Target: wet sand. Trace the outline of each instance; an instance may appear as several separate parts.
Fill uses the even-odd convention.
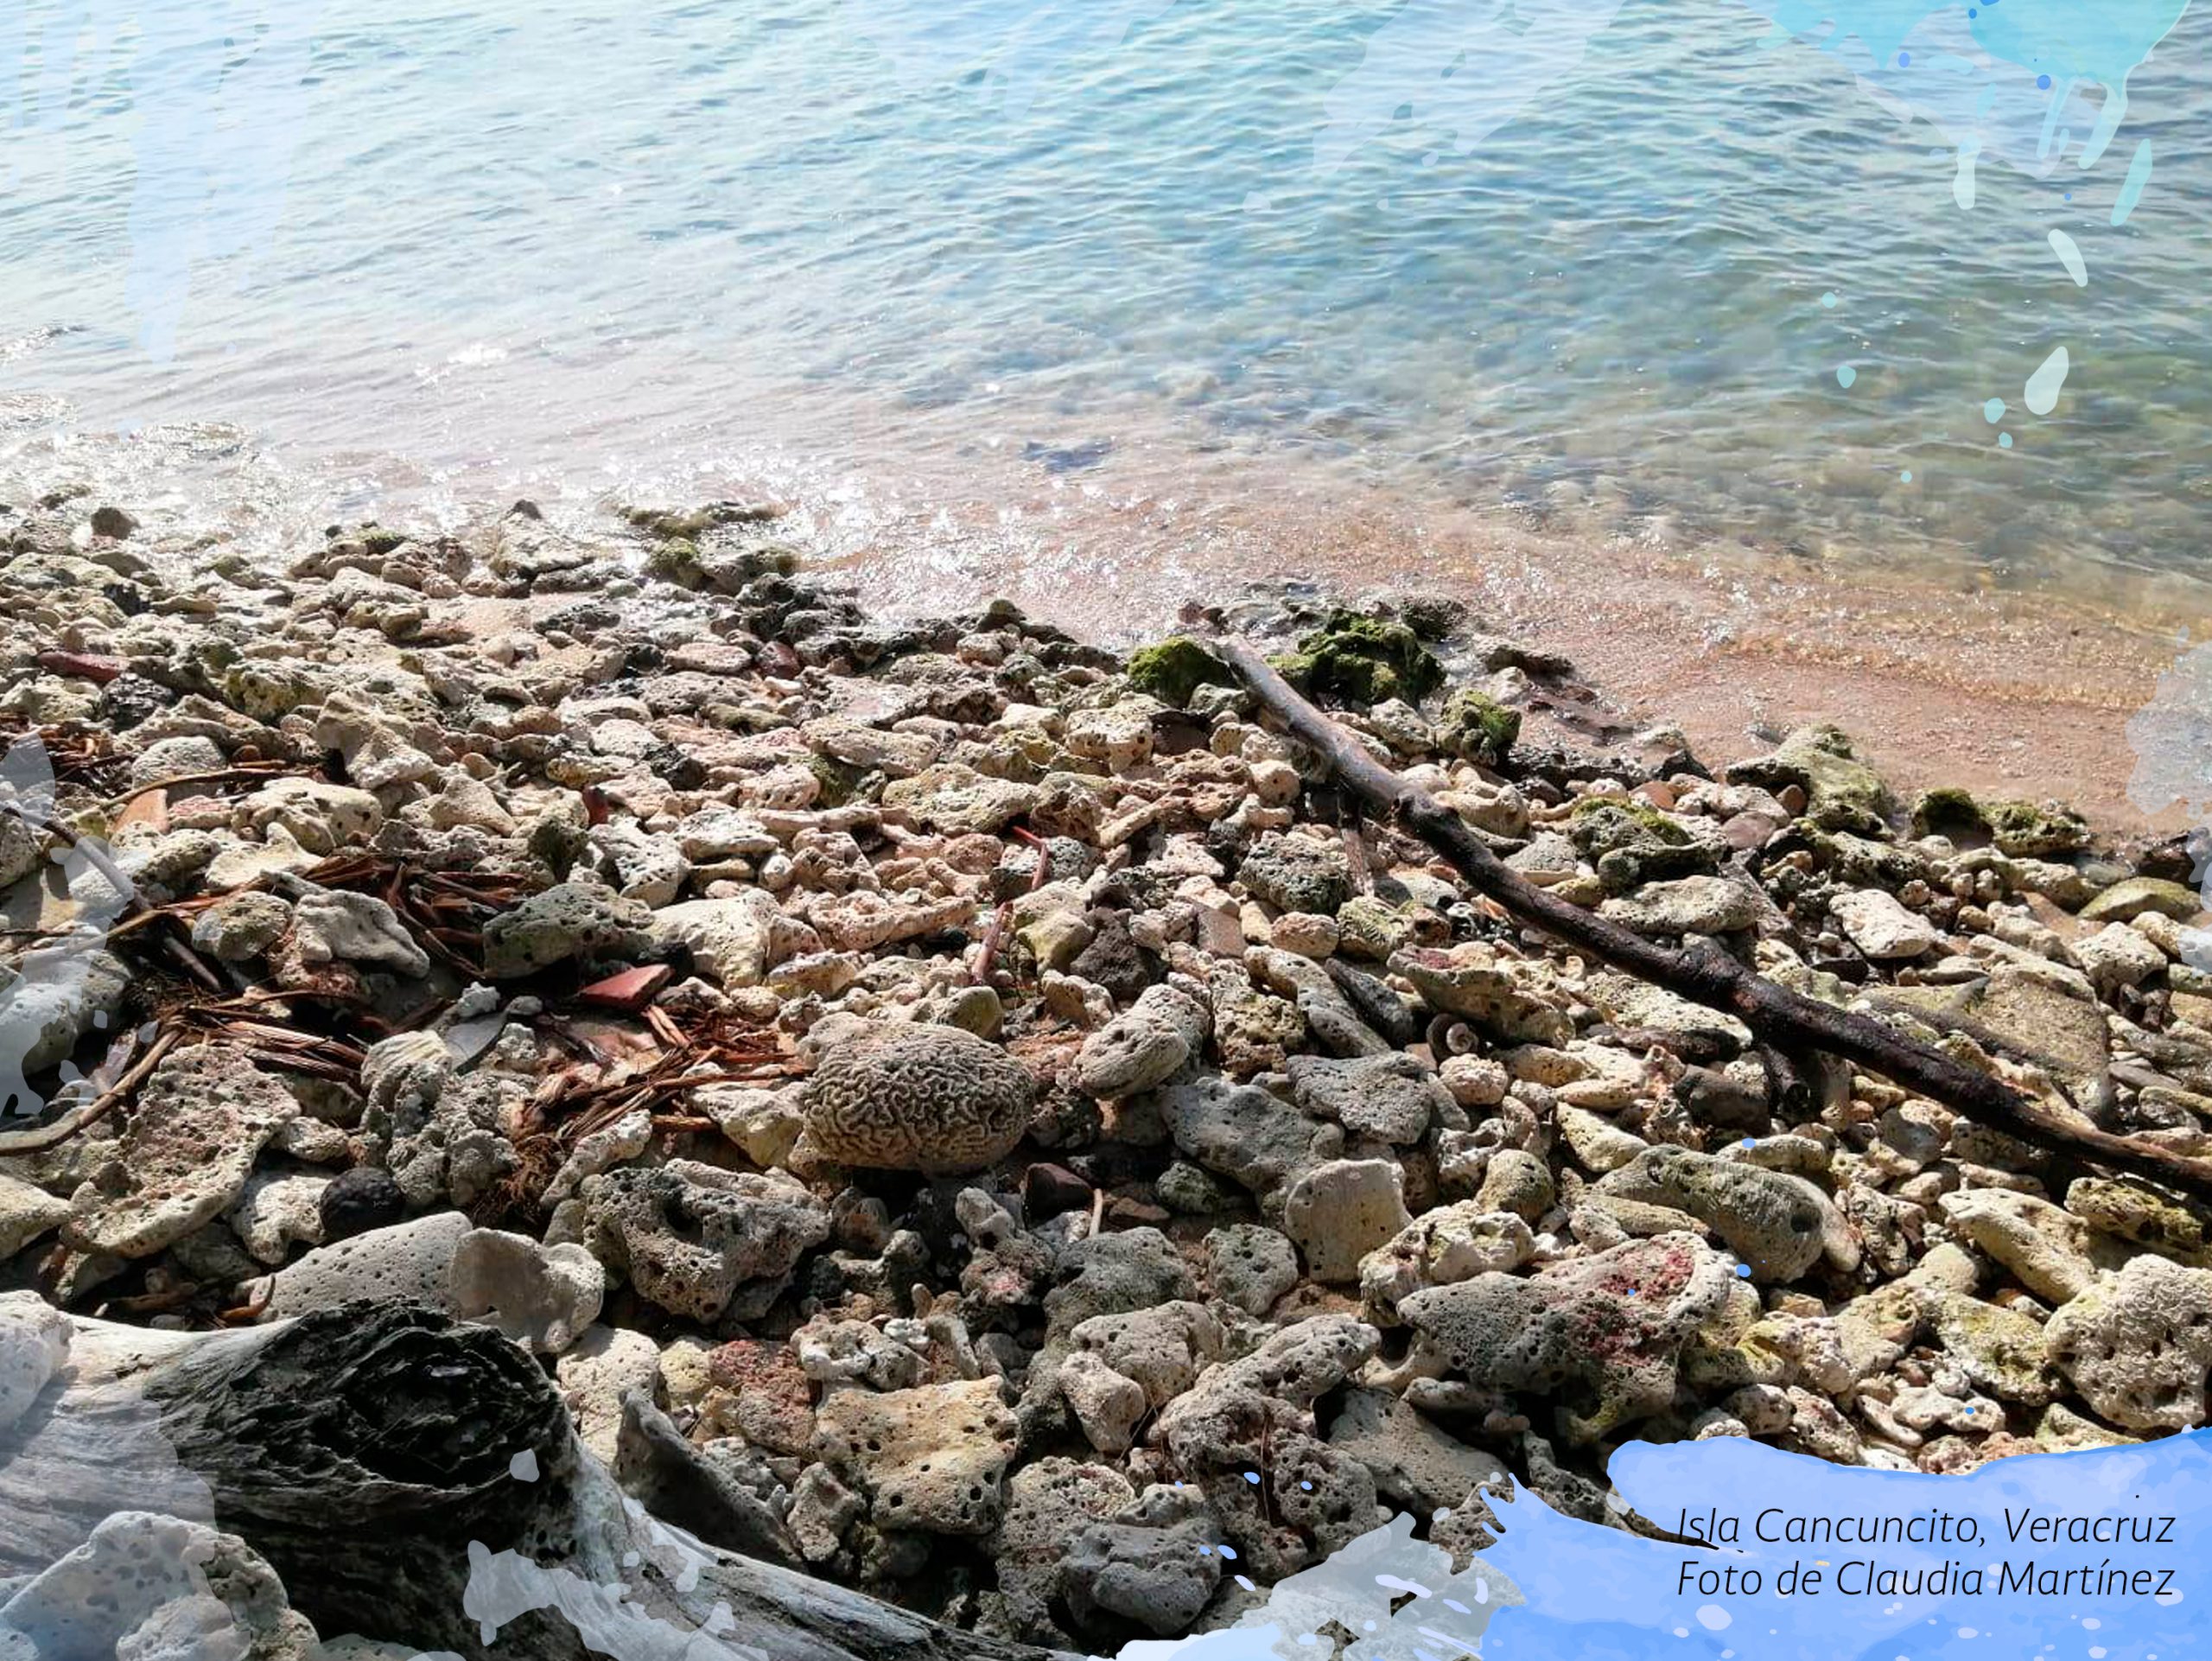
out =
[[[1045,483],[1009,506],[935,504],[848,542],[842,559],[873,598],[897,610],[941,608],[950,593],[1004,594],[1066,626],[1123,643],[1169,627],[1181,602],[1224,603],[1248,582],[1303,578],[1335,595],[1403,591],[1446,594],[1466,602],[1494,630],[1567,655],[1630,725],[1677,724],[1708,760],[1724,761],[1767,748],[1776,732],[1809,720],[1837,721],[1902,792],[1938,785],[2070,801],[2114,835],[2183,828],[2176,813],[2146,817],[2127,797],[2134,760],[2124,729],[2179,651],[2194,610],[2185,583],[2139,585],[2128,612],[2100,607],[2082,594],[2098,577],[2032,592],[2003,592],[1980,572],[1934,576],[1694,539],[1656,525],[1634,535],[1600,536],[1513,525],[1502,513],[1422,504],[1338,480],[1325,496],[1304,484],[1261,495],[1248,461],[1217,464],[1178,487],[1138,485]]]

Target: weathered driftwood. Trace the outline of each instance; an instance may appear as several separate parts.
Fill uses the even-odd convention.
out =
[[[538,1363],[504,1337],[402,1302],[349,1305],[289,1322],[213,1333],[180,1334],[76,1320],[68,1365],[0,1436],[0,1581],[46,1569],[116,1511],[163,1512],[238,1535],[276,1569],[297,1609],[327,1638],[351,1632],[472,1658],[582,1661],[588,1656],[698,1661],[1046,1661],[1047,1652],[963,1635],[863,1595],[702,1543],[652,1518],[575,1440],[565,1409]]]
[[[2088,1119],[1912,1039],[1881,1021],[1795,993],[1754,972],[1717,947],[1667,947],[1620,927],[1525,879],[1492,852],[1456,813],[1379,762],[1360,743],[1288,684],[1248,641],[1230,638],[1215,641],[1215,649],[1245,679],[1261,704],[1328,764],[1344,790],[1427,843],[1472,886],[1517,920],[1606,964],[1739,1019],[1762,1043],[1784,1053],[1826,1051],[1894,1081],[1973,1120],[2041,1148],[2158,1181],[2200,1198],[2212,1199],[2212,1164],[2101,1129]]]

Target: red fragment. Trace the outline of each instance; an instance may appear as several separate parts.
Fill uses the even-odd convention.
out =
[[[111,682],[124,673],[128,666],[124,659],[106,655],[62,650],[50,650],[38,654],[36,660],[41,668],[62,676],[89,680],[103,684]]]
[[[130,824],[144,824],[157,832],[168,830],[169,823],[168,792],[166,789],[156,788],[141,792],[132,797],[118,815],[113,828],[118,830]]]
[[[672,970],[667,964],[655,964],[626,969],[583,988],[577,994],[578,1001],[599,1007],[633,1013],[645,1007],[671,977]]]

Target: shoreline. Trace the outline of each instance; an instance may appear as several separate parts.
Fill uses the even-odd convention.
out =
[[[2114,611],[2078,596],[2006,592],[1986,582],[1892,570],[1851,570],[1745,548],[1532,532],[1477,511],[1429,508],[1376,488],[1361,499],[1254,506],[1234,501],[1159,514],[1151,492],[1126,506],[1091,506],[1064,550],[1041,558],[1029,547],[980,557],[962,597],[1002,593],[1053,620],[1126,646],[1170,626],[1179,604],[1218,602],[1255,582],[1304,580],[1348,599],[1431,591],[1465,601],[1490,627],[1567,656],[1631,725],[1680,724],[1701,754],[1727,762],[1755,753],[1788,728],[1839,714],[1877,763],[1910,789],[1944,785],[2063,798],[2115,836],[2186,828],[2177,811],[2146,815],[2129,799],[2126,722],[2147,703],[2188,637],[2187,579],[2160,585],[2181,595],[2133,612]],[[896,548],[887,560],[855,552],[834,563],[873,597],[910,615],[942,593],[942,573],[926,556]],[[1086,584],[1088,549],[1122,544],[1113,580]]]
[[[1531,525],[1506,510],[1451,504],[1413,478],[1370,478],[1339,458],[1196,445],[1172,431],[1109,445],[1103,467],[1060,474],[1022,459],[1001,439],[952,440],[931,411],[910,455],[885,449],[878,429],[817,455],[787,437],[715,461],[692,457],[626,486],[472,477],[458,486],[393,458],[296,456],[226,426],[213,448],[245,458],[208,470],[212,529],[230,508],[220,493],[268,466],[234,531],[281,540],[327,519],[427,511],[450,525],[505,504],[516,483],[580,535],[606,534],[623,493],[772,498],[791,509],[789,523],[874,603],[908,617],[1006,595],[1038,615],[1123,646],[1170,629],[1181,606],[1233,597],[1252,581],[1307,580],[1348,598],[1432,589],[1464,601],[1495,628],[1567,655],[1630,724],[1675,723],[1718,761],[1749,755],[1787,727],[1851,710],[1854,736],[1910,789],[1946,784],[2064,799],[2114,836],[2187,828],[2174,811],[2146,816],[2129,800],[2126,726],[2180,651],[2192,621],[2212,616],[2212,584],[2083,564],[2029,590],[1960,564],[1878,563],[1848,552],[1804,556],[1694,534],[1658,513],[1626,525]],[[73,431],[60,440],[19,439],[19,459],[46,444],[97,482],[123,456],[119,489],[146,471],[114,435]],[[1074,423],[1029,442],[1052,455],[1079,451],[1087,427]]]

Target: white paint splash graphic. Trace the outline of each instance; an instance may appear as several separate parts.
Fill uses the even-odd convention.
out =
[[[42,850],[54,812],[54,777],[47,750],[35,736],[17,740],[0,760],[0,864],[24,877],[51,865],[37,919],[53,930],[12,964],[0,964],[0,1118],[33,1115],[47,1104],[28,1082],[28,1075],[58,1068],[66,1091],[84,1086],[69,1055],[87,1031],[105,1029],[127,979],[126,966],[105,949],[107,933],[129,907],[134,890],[105,844],[92,837]]]
[[[2039,416],[2047,416],[2054,411],[2070,368],[2070,357],[2067,347],[2062,345],[2055,349],[2027,380],[2024,391],[2024,402],[2030,411]]]
[[[2077,287],[2086,288],[2089,283],[2086,262],[2079,245],[2069,233],[2062,229],[2054,228],[2049,233],[2049,244]]]

